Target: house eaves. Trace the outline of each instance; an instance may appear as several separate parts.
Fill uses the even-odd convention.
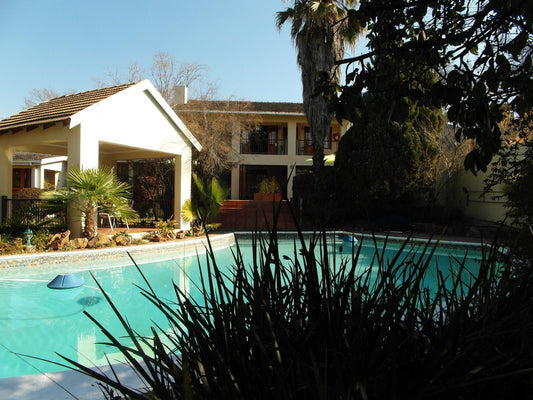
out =
[[[28,131],[41,126],[46,128],[62,121],[65,126],[69,125],[71,117],[81,111],[131,86],[135,85],[135,82],[111,87],[98,89],[74,94],[66,95],[50,99],[7,118],[0,121],[0,134],[13,133],[24,129]]]
[[[196,113],[209,113],[230,114],[253,115],[295,116],[305,116],[302,103],[277,102],[231,101],[219,101],[221,100],[209,101],[191,100],[184,104],[179,104],[174,107],[175,111],[179,113],[181,112],[185,113],[189,112]]]

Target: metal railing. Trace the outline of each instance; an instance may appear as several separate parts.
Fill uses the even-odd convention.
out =
[[[297,155],[313,155],[313,146],[306,140],[302,139],[297,141]],[[324,146],[324,154],[333,154],[337,152],[338,146],[338,141],[332,141],[329,143],[327,143],[327,146]]]
[[[59,225],[66,226],[67,209],[65,203],[52,204],[48,201],[40,199],[11,199],[6,196],[2,196],[0,202],[0,224],[10,222],[14,224],[35,226],[36,225],[43,225],[49,222]],[[128,221],[128,225],[139,226],[152,226],[159,221],[180,218],[173,215],[173,202],[170,200],[154,201],[139,199],[133,202],[133,208],[138,212],[139,217]]]
[[[246,142],[240,142],[240,154],[260,154],[283,155],[287,154],[287,139],[278,139],[276,140],[258,141],[250,140]]]
[[[66,225],[66,205],[63,203],[53,203],[40,199],[10,199],[6,196],[2,196],[1,201],[0,223],[4,223],[9,221],[20,224],[29,225],[41,225],[47,222]]]

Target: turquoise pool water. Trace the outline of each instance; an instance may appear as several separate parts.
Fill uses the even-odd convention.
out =
[[[155,322],[164,326],[166,321],[142,295],[134,284],[143,285],[141,276],[132,264],[94,269],[67,267],[42,268],[34,267],[0,272],[0,378],[55,371],[61,368],[46,362],[20,356],[14,353],[20,353],[51,360],[60,360],[55,353],[60,353],[87,365],[106,365],[105,353],[112,360],[121,361],[120,354],[109,353],[111,349],[95,343],[107,340],[100,331],[82,312],[86,310],[118,337],[124,333],[113,313],[91,276],[91,272],[109,295],[120,311],[140,334],[147,334]],[[200,279],[197,257],[191,257],[158,262],[141,264],[142,271],[160,297],[175,300],[172,282],[176,282],[181,288],[195,295],[195,284]],[[46,286],[58,273],[74,272],[85,280],[85,285],[77,288],[64,290],[52,290]],[[447,272],[453,263],[453,257],[462,258],[467,250],[454,248],[439,248],[433,261]],[[369,241],[363,247],[360,259],[361,270],[370,263],[375,254],[374,245]],[[216,251],[218,266],[230,267],[233,263],[231,248]],[[469,249],[468,254],[468,267],[473,272],[478,270],[481,251]],[[293,258],[293,240],[281,241],[280,254]],[[245,258],[251,255],[251,240],[238,239]],[[340,243],[336,243],[337,262],[351,254],[349,247],[344,244],[342,253],[338,252]],[[399,248],[398,244],[388,243],[385,258],[392,258]],[[427,286],[433,285],[431,272],[428,277]],[[200,255],[200,261],[204,261],[205,256]]]

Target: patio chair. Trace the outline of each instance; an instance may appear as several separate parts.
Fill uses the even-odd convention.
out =
[[[106,220],[108,221],[109,226],[113,232],[116,225],[116,217],[112,213],[106,212],[101,212],[99,213],[98,214],[99,222],[99,226],[103,226]]]

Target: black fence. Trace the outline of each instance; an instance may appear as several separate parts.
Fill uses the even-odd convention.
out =
[[[67,213],[65,203],[50,204],[50,202],[39,199],[10,199],[2,195],[0,203],[0,223],[4,225],[11,225],[30,226],[35,227],[49,224],[66,227],[66,219]],[[137,212],[140,217],[128,220],[129,226],[154,226],[158,221],[176,219],[181,216],[174,216],[173,203],[171,200],[156,201],[149,201],[141,199],[133,200],[132,206]]]
[[[6,196],[2,196],[1,201],[1,217],[0,222],[3,224],[37,226],[45,225],[48,223],[66,226],[66,205],[63,203],[53,203],[39,199],[10,199]]]

